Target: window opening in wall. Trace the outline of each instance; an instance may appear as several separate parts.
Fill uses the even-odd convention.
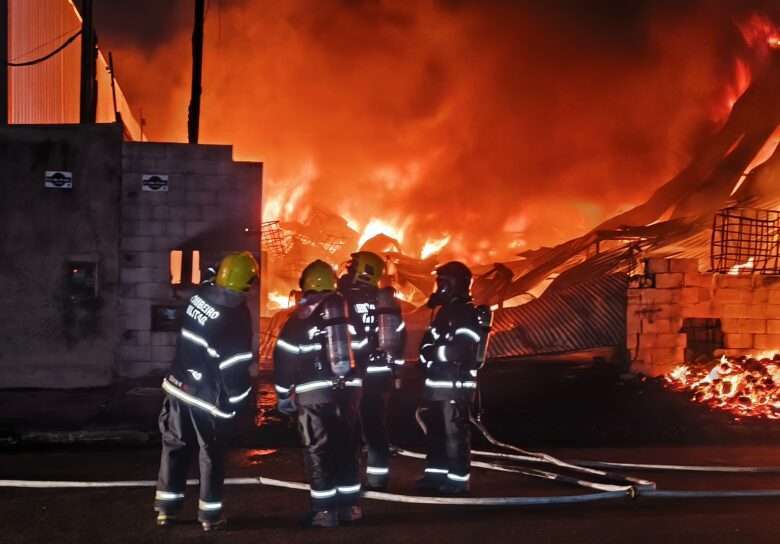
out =
[[[173,285],[177,285],[181,284],[182,276],[182,250],[174,250],[170,252],[170,283]]]
[[[698,362],[702,360],[709,363],[714,357],[715,350],[720,349],[724,347],[724,342],[720,319],[716,318],[684,318],[680,332],[686,333],[686,341],[685,362]]]
[[[67,283],[68,295],[72,301],[81,301],[94,299],[98,296],[97,262],[73,261],[68,261],[66,265],[67,267]]]
[[[191,280],[192,284],[199,285],[201,281],[200,258],[200,251],[195,249],[192,253],[192,257]]]

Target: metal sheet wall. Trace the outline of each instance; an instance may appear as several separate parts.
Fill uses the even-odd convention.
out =
[[[600,347],[621,346],[625,344],[626,327],[627,275],[620,273],[609,275],[553,293],[546,293],[538,299],[518,307],[495,311],[494,331],[489,347],[488,358],[507,358],[534,355],[571,352]]]
[[[9,67],[9,124],[66,124],[79,122],[80,92],[80,62],[81,38],[78,37],[64,49],[45,61],[29,66]],[[81,29],[81,18],[71,0],[8,0],[9,20],[9,61],[14,62],[24,62],[43,56],[57,47]],[[105,57],[99,52],[97,64],[98,99],[96,120],[100,123],[115,122],[111,87],[111,77],[108,71]],[[116,83],[117,107],[122,116],[126,132],[132,140],[141,140],[141,127],[133,115],[121,87]]]
[[[61,52],[46,61],[34,65],[21,67],[9,67],[9,122],[13,124],[58,124],[79,122],[80,62],[81,37],[79,37]],[[9,40],[8,53],[10,62],[23,62],[37,58],[54,49],[80,29],[81,21],[72,4],[66,0],[8,0],[9,20]]]

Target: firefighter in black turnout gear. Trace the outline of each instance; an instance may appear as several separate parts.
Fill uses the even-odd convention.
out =
[[[424,397],[428,447],[425,474],[417,483],[419,487],[448,494],[468,493],[470,474],[470,412],[477,386],[477,373],[483,364],[491,320],[490,308],[483,306],[476,306],[472,303],[470,294],[471,272],[464,264],[453,260],[437,268],[436,290],[427,302],[429,307],[438,308],[421,342],[419,358],[425,370]]]
[[[226,446],[232,421],[252,389],[248,370],[253,358],[252,340],[253,334],[252,321],[246,301],[246,294],[257,277],[258,265],[250,252],[229,254],[221,262],[214,280],[201,285],[190,299],[184,315],[172,368],[161,384],[166,394],[159,420],[162,442],[162,452],[154,505],[158,526],[168,525],[174,521],[184,499],[188,469],[194,452],[199,450],[200,487],[198,519],[206,531],[222,528],[226,522],[221,510]]]
[[[391,393],[400,381],[397,376],[403,361],[406,333],[400,307],[394,296],[392,287],[378,288],[378,283],[384,272],[384,260],[373,252],[360,251],[352,254],[346,272],[339,280],[339,292],[347,299],[352,335],[352,346],[357,366],[361,373],[364,385],[360,411],[363,435],[368,451],[366,470],[367,487],[381,491],[388,486],[390,446],[387,426],[387,409]]]
[[[335,527],[341,522],[358,521],[363,515],[359,502],[361,489],[359,464],[360,438],[358,411],[363,381],[354,364],[346,303],[343,297],[336,292],[336,277],[332,267],[323,261],[317,260],[308,265],[302,273],[299,283],[304,295],[280,331],[274,350],[274,378],[278,410],[289,415],[297,414],[300,434],[305,448],[304,459],[310,485],[311,511],[307,524],[314,527]]]

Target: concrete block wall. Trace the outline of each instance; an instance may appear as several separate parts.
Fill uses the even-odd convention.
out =
[[[113,380],[118,329],[117,310],[119,296],[118,213],[122,128],[116,124],[93,125],[13,125],[0,127],[0,179],[4,196],[0,201],[0,252],[3,256],[0,278],[3,286],[2,305],[6,316],[0,328],[0,388],[67,388],[105,386]],[[68,289],[70,261],[94,263],[97,271],[96,299],[90,301],[74,299]],[[73,187],[68,190],[45,188],[44,173],[50,170],[64,170],[73,173]]]
[[[238,243],[234,240],[208,240],[209,233],[217,231],[226,224],[242,224],[254,229],[260,223],[262,164],[232,161],[232,146],[134,142],[124,142],[122,156],[122,176],[120,253],[121,271],[120,326],[122,331],[118,351],[118,366],[120,377],[134,377],[165,372],[175,354],[176,333],[152,331],[151,312],[154,304],[182,304],[192,295],[192,287],[184,283],[175,289],[170,282],[170,251],[188,247],[199,249],[205,262],[208,255],[238,250],[259,251],[250,237],[244,236]],[[168,175],[168,191],[153,192],[141,190],[143,174]],[[205,239],[212,247],[200,247]]]
[[[627,345],[633,371],[652,376],[664,375],[681,363],[692,360],[697,354],[691,348],[691,331],[683,329],[685,323],[719,320],[724,347],[716,352],[735,356],[753,354],[767,350],[780,349],[780,276],[752,275],[734,275],[700,272],[697,259],[677,259],[651,258],[646,261],[644,277],[633,278],[628,291],[627,320]]]

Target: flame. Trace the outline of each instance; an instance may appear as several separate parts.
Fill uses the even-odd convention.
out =
[[[264,199],[262,215],[265,221],[276,220],[293,220],[302,221],[308,215],[309,207],[301,204],[311,184],[319,175],[318,169],[312,160],[305,160],[294,175],[280,178],[270,177],[268,183],[270,196],[266,195]]]
[[[752,61],[764,62],[768,59],[769,49],[780,47],[780,36],[777,29],[769,18],[756,12],[737,25],[744,42],[752,52]],[[750,85],[752,78],[750,64],[745,59],[735,58],[733,80],[726,90],[725,99],[719,109],[714,112],[717,119],[724,119],[731,110],[734,104]]]
[[[284,204],[284,193],[278,193],[278,194],[264,198],[262,217],[266,220],[276,220],[282,217],[282,212]]]
[[[747,89],[751,82],[751,72],[749,67],[745,60],[738,58],[734,61],[734,69],[732,80],[726,87],[724,92],[725,96],[722,102],[716,106],[713,112],[713,119],[724,121],[728,116],[736,102]]]
[[[411,303],[413,298],[409,295],[405,293],[400,290],[395,290],[394,296],[400,300]]]
[[[755,49],[767,46],[772,47],[776,47],[775,43],[780,40],[780,36],[778,36],[778,30],[767,16],[756,13],[754,13],[741,24],[737,25],[746,44],[751,48]]]
[[[736,59],[735,64],[735,70],[734,81],[730,89],[731,95],[727,98],[728,110],[730,112],[738,98],[742,95],[751,83],[751,75],[750,70],[746,62],[741,59]]]
[[[376,218],[372,218],[363,230],[362,230],[358,244],[358,248],[362,247],[366,241],[380,234],[384,234],[396,240],[400,243],[403,241],[405,227],[404,225],[398,226],[387,220]]]
[[[354,217],[347,213],[343,211],[339,212],[343,218],[346,222],[348,227],[357,233],[361,231],[360,223]]]
[[[447,235],[442,238],[438,239],[430,239],[426,241],[420,253],[420,258],[425,259],[434,254],[438,253],[449,242],[451,237],[450,235]]]
[[[686,10],[652,10],[636,30],[653,44],[653,55],[645,54],[646,40],[622,41],[622,33],[604,32],[605,43],[584,40],[602,26],[587,27],[597,19],[587,18],[568,29],[571,12],[547,9],[543,4],[477,2],[472,9],[453,9],[449,2],[217,2],[218,17],[207,17],[205,57],[209,83],[203,87],[202,142],[233,144],[235,160],[264,160],[264,220],[299,220],[285,215],[305,214],[301,204],[328,208],[346,206],[354,218],[349,224],[365,227],[370,218],[387,214],[415,213],[405,233],[417,255],[425,239],[449,233],[465,247],[457,255],[476,263],[473,238],[500,232],[504,219],[523,209],[527,221],[509,221],[508,231],[517,232],[517,240],[496,240],[495,249],[509,256],[521,248],[553,245],[580,234],[621,210],[623,200],[642,201],[685,162],[714,99],[725,105],[721,85],[738,71],[740,75],[731,103],[745,84],[748,63],[721,71],[724,55],[746,55],[739,36],[722,35],[713,18]],[[144,109],[152,140],[186,141],[186,107],[189,91],[188,64],[175,61],[189,54],[192,26],[177,19],[162,37],[143,36],[136,42],[114,35],[115,52],[125,65],[124,74],[145,73],[150,77],[123,78],[123,87]],[[550,213],[550,202],[577,199],[592,187],[588,195],[598,205],[579,222],[569,203]],[[309,158],[320,169],[318,179],[295,193],[292,180]],[[623,134],[644,134],[642,152],[626,154]],[[601,73],[611,73],[609,92],[593,92]],[[465,216],[466,208],[489,210],[478,221]],[[632,172],[632,183],[624,188],[615,172]],[[473,39],[484,27],[493,29],[490,40]],[[531,149],[517,143],[532,141],[541,132],[546,137]],[[566,40],[550,39],[562,28],[568,28]],[[620,55],[605,54],[624,45],[628,48]],[[488,252],[478,254],[485,264],[493,260]],[[264,44],[247,55],[248,43]],[[579,43],[577,55],[571,55],[570,43]],[[732,9],[717,10],[718,21]],[[528,40],[515,39],[519,27]],[[529,108],[538,114],[522,115]]]
[[[292,298],[277,291],[269,291],[268,296],[268,308],[274,310],[291,308],[294,304]]]
[[[771,419],[780,419],[780,350],[764,351],[755,357],[750,355],[738,358],[731,358],[724,355],[710,368],[680,365],[673,369],[665,378],[666,385],[673,390],[693,392],[692,400],[743,417],[751,417]]]
[[[728,275],[739,275],[741,272],[741,270],[752,270],[754,267],[754,258],[750,257],[745,263],[732,266],[729,270]]]

